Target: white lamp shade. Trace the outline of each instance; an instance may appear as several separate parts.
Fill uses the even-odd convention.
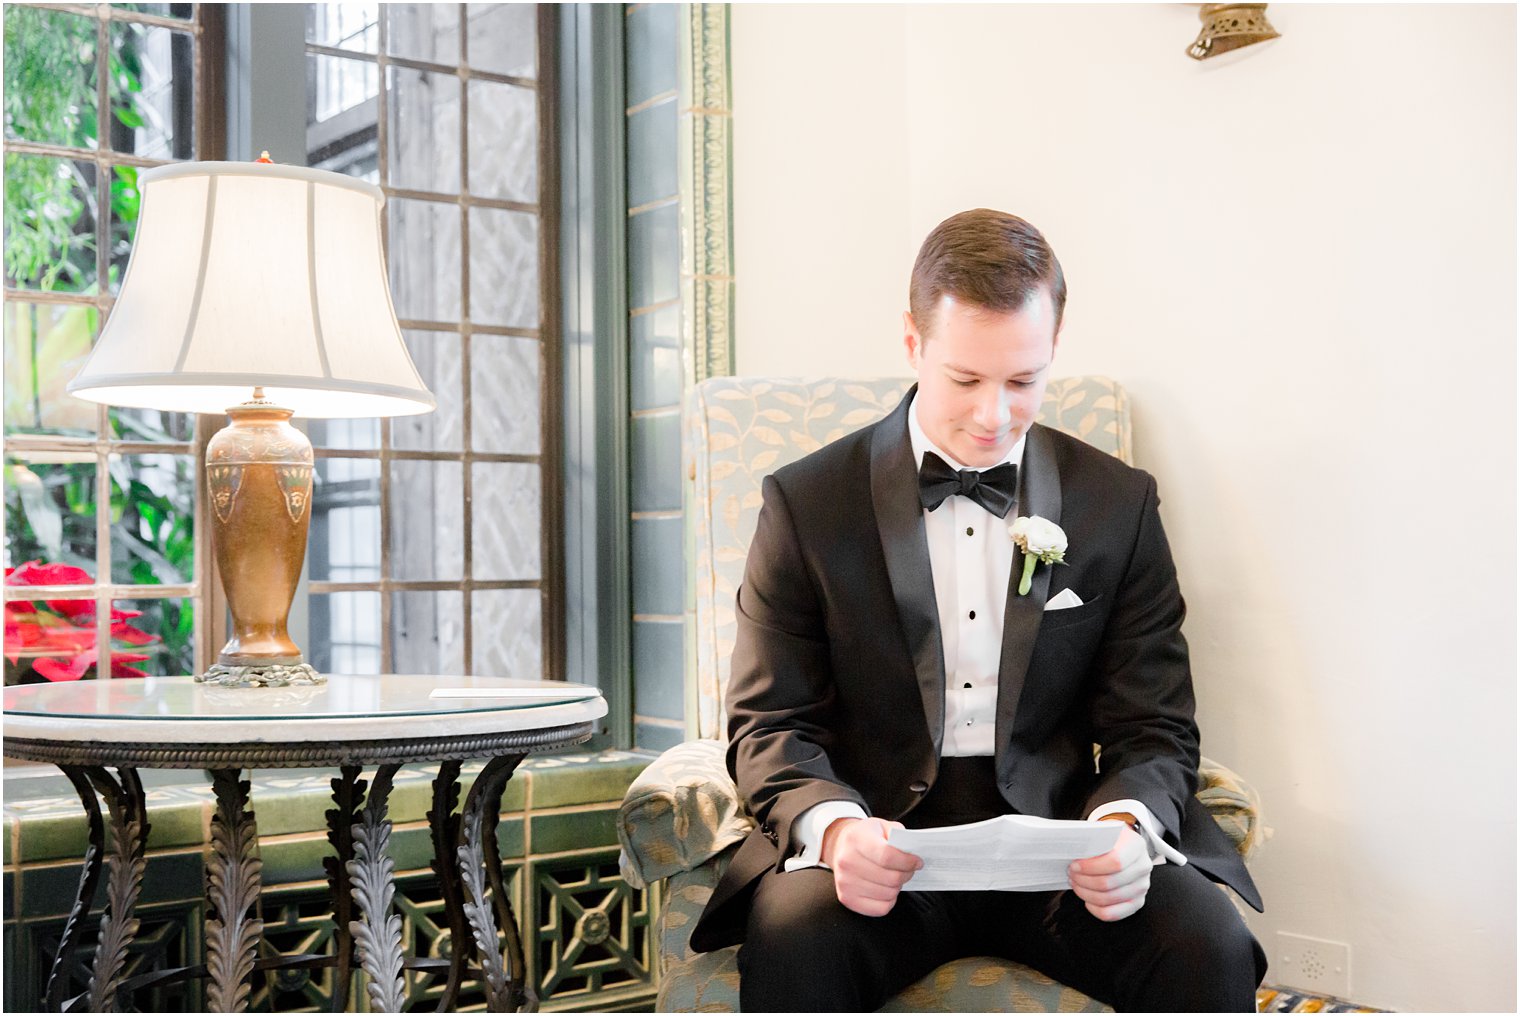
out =
[[[437,405],[411,362],[392,306],[381,243],[380,216],[384,194],[374,185],[332,172],[264,163],[202,162],[161,167],[140,173],[141,217],[121,293],[93,352],[67,390],[82,399],[114,405],[217,414],[250,398],[253,386],[263,386],[266,398],[307,418],[413,415],[430,411]]]

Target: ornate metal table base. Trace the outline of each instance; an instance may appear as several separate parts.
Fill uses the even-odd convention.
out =
[[[335,1011],[345,1011],[355,962],[366,973],[369,1011],[400,1012],[405,1002],[405,970],[446,971],[447,981],[437,1011],[453,1011],[463,982],[474,977],[483,984],[488,1012],[536,1011],[539,1002],[528,980],[521,937],[503,873],[496,833],[504,788],[530,748],[555,747],[586,740],[590,723],[487,738],[453,739],[453,750],[418,751],[418,745],[365,746],[277,745],[189,752],[179,758],[154,745],[74,745],[69,758],[52,757],[76,787],[89,819],[89,842],[79,886],[48,981],[46,1003],[51,1011],[119,1012],[134,989],[186,977],[207,977],[206,1005],[213,1012],[246,1012],[252,972],[293,967],[336,967]],[[334,856],[325,860],[336,926],[334,954],[256,958],[264,924],[256,915],[262,869],[244,765],[322,765],[308,758],[340,750],[348,756],[332,783],[334,807],[326,812]],[[124,977],[126,953],[138,926],[134,911],[143,879],[148,831],[145,797],[136,764],[186,768],[198,762],[208,767],[217,805],[211,828],[212,851],[207,867],[206,964]],[[434,804],[427,817],[452,946],[448,960],[405,957],[399,915],[394,912],[394,863],[388,852],[392,825],[387,810],[393,779],[406,757],[444,757],[432,786]],[[104,868],[108,894],[87,991],[71,999],[63,997],[83,926]],[[490,756],[458,812],[462,759]],[[7,739],[6,752],[34,758],[51,753],[47,746]],[[381,754],[372,782],[359,778],[366,754]],[[115,778],[102,765],[84,764],[107,756],[120,763]],[[106,799],[110,843],[98,798]]]

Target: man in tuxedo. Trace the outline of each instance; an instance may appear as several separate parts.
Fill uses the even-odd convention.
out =
[[[728,694],[730,771],[758,823],[732,860],[691,938],[699,952],[740,941],[741,1005],[745,1011],[868,1011],[950,958],[975,955],[1009,956],[1123,1010],[1252,1010],[1266,959],[1216,880],[1260,910],[1259,896],[1238,855],[1195,797],[1199,748],[1180,594],[1151,476],[1035,421],[1056,350],[1066,291],[1059,262],[1039,231],[1015,215],[980,209],[950,217],[926,238],[913,270],[903,341],[919,381],[893,413],[769,476],[738,602],[738,630]],[[922,862],[887,843],[890,828],[960,824],[1007,813],[1123,823],[1113,849],[1071,864],[1070,889],[1058,892],[914,892],[911,878]],[[1037,562],[1027,594],[1019,591],[1024,555],[1010,540],[1009,525],[1018,516],[1044,518],[1065,531],[1064,564]]]

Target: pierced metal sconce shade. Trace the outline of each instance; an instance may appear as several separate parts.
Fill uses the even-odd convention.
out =
[[[1199,61],[1251,45],[1280,37],[1266,17],[1267,3],[1237,3],[1233,4],[1203,4],[1200,13],[1202,27],[1198,36],[1186,51],[1189,56]]]

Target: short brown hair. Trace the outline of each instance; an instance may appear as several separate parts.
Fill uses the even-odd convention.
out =
[[[1032,224],[1012,214],[980,207],[953,215],[937,225],[924,241],[914,264],[910,284],[910,312],[921,334],[927,339],[935,308],[945,294],[975,306],[1005,313],[1017,311],[1042,288],[1050,294],[1058,331],[1066,299],[1066,288],[1061,266],[1048,242]]]

